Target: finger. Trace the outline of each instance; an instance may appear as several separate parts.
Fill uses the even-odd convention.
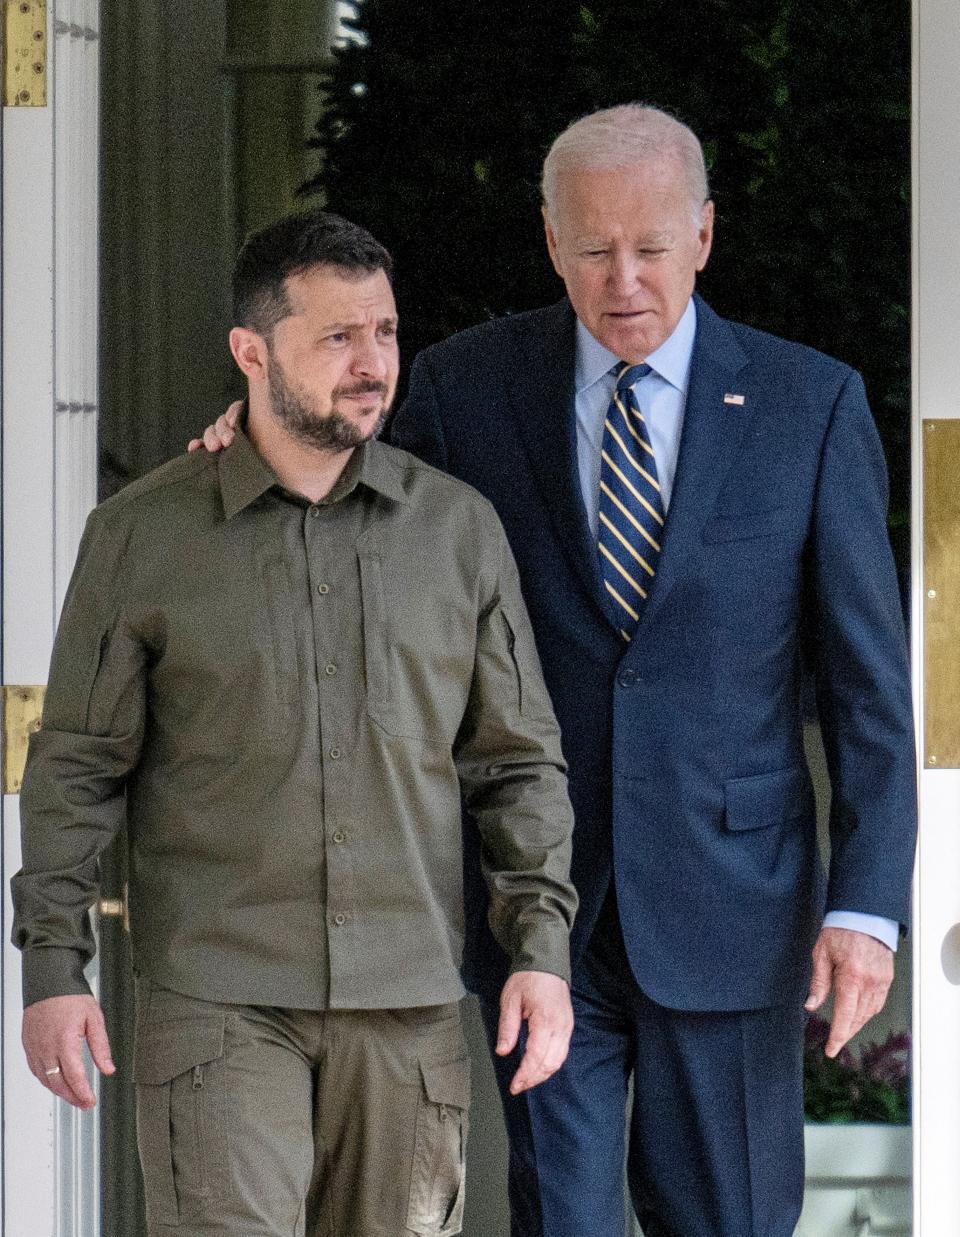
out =
[[[59,1058],[62,1074],[53,1078],[54,1085],[60,1080],[75,1098],[68,1100],[83,1108],[92,1108],[95,1103],[95,1097],[86,1075],[79,1043],[65,1045],[60,1051]]]
[[[243,401],[237,400],[230,405],[223,416],[223,418],[229,427],[235,427],[241,411],[243,407]]]
[[[225,446],[229,445],[233,440],[235,436],[235,431],[234,427],[236,419],[235,415],[231,420],[227,414],[222,414],[215,423],[214,428],[220,442]]]
[[[501,999],[501,1009],[498,1027],[498,1035],[496,1049],[497,1055],[505,1056],[514,1049],[518,1041],[522,1018],[521,1002],[519,996],[514,996],[505,991]]]
[[[116,1067],[112,1059],[112,1055],[103,1015],[99,1007],[96,1007],[88,1018],[86,1028],[87,1043],[94,1063],[102,1074],[111,1075],[116,1072]]]
[[[540,1084],[558,1070],[567,1056],[568,1037],[555,1028],[547,1029],[531,1027],[525,1052],[518,1069],[511,1082],[510,1089],[512,1094],[517,1094]]]
[[[858,1011],[858,1018],[860,1022],[859,1030],[877,1014],[882,1011],[885,1004],[890,984],[883,978],[875,978],[871,982],[864,984]]]
[[[859,986],[849,981],[842,981],[837,983],[830,1034],[824,1050],[828,1058],[835,1057],[863,1023],[858,1021],[858,1011],[860,1003],[860,995]]]
[[[64,1101],[75,1107],[86,1110],[93,1107],[95,1102],[91,1091],[86,1087],[86,1094],[80,1095],[68,1084],[61,1071],[61,1074],[41,1079],[50,1091]]]
[[[209,452],[215,453],[219,451],[223,445],[215,427],[208,427],[203,434],[203,444],[205,449]]]
[[[833,969],[831,960],[827,952],[815,947],[813,954],[813,967],[808,995],[804,1007],[807,1011],[812,1012],[820,1008],[829,995],[833,976]]]
[[[28,1064],[31,1071],[44,1087],[52,1092],[55,1096],[76,1107],[88,1107],[74,1091],[64,1079],[62,1067],[58,1068],[59,1064],[52,1055],[42,1060],[28,1057]],[[57,1070],[53,1074],[49,1070]]]
[[[198,438],[194,438],[187,444],[187,451],[191,453],[199,449],[203,446],[202,440]]]

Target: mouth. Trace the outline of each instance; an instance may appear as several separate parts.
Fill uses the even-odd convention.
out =
[[[383,408],[386,398],[386,393],[378,390],[360,392],[342,393],[338,396],[336,402],[342,405],[353,405],[363,415],[378,413]]]
[[[342,388],[334,392],[334,396],[339,399],[353,399],[368,400],[372,398],[382,400],[386,397],[387,389],[385,385],[379,384],[371,384],[373,385],[356,386],[352,388]]]
[[[630,321],[642,317],[651,311],[639,309],[641,310],[613,311],[606,311],[606,316],[620,321]]]

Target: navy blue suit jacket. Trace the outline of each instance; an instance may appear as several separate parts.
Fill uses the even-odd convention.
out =
[[[750,1009],[796,999],[806,982],[810,950],[825,909],[857,910],[906,923],[915,833],[914,748],[906,645],[886,527],[886,475],[882,452],[860,377],[849,367],[807,348],[722,319],[698,298],[698,325],[675,484],[657,574],[632,643],[626,647],[606,613],[595,543],[590,535],[577,472],[574,409],[574,318],[569,302],[483,324],[424,351],[414,362],[408,397],[394,419],[392,441],[476,487],[495,504],[517,560],[547,682],[560,723],[576,820],[572,874],[582,900],[571,942],[575,958],[587,941],[613,874],[627,950],[636,979],[650,998],[675,1009]],[[813,791],[803,752],[800,698],[804,649],[811,657],[832,786],[829,880],[818,859]],[[468,981],[498,983],[501,963],[491,939],[472,932],[466,967]],[[468,860],[467,891],[480,906],[479,864]],[[726,394],[743,395],[743,405],[725,403]]]

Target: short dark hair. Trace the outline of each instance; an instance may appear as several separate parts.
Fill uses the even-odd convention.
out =
[[[287,216],[249,235],[240,250],[233,270],[233,325],[249,328],[269,339],[273,328],[292,311],[284,285],[287,278],[318,266],[329,266],[358,277],[382,270],[389,280],[392,276],[393,263],[388,251],[365,229],[334,214],[315,209]]]

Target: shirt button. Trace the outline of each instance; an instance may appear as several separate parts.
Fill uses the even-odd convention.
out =
[[[625,688],[635,687],[640,680],[640,674],[636,669],[630,668],[625,668],[618,673],[618,683]]]
[[[335,843],[340,844],[344,842],[346,836],[343,831],[338,829],[333,833],[332,838]]]
[[[336,747],[331,748],[329,753],[331,758],[334,760],[339,760],[342,754],[340,749]]]
[[[312,506],[309,508],[309,512],[312,518],[318,518],[320,514],[320,509],[316,506]]]
[[[329,593],[329,585],[325,583],[322,583],[317,586],[317,592],[321,595],[325,595]]]
[[[329,676],[336,675],[338,667],[333,663],[328,663],[325,667],[325,673]]]
[[[343,913],[339,913],[334,916],[333,921],[335,925],[339,927],[344,925],[346,921],[346,917]]]

